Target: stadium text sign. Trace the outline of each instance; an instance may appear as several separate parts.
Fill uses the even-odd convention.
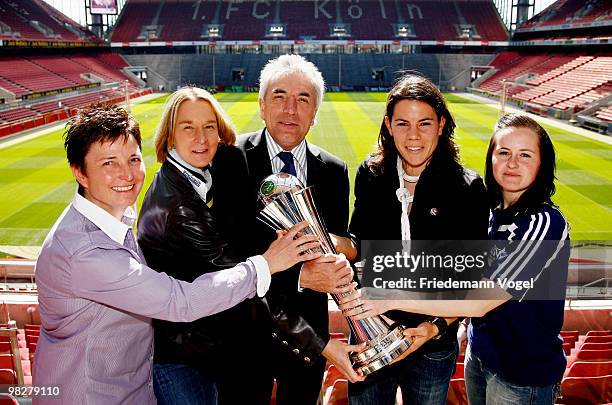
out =
[[[327,0],[312,0],[312,6],[313,18],[317,20],[330,20],[340,18],[349,18],[355,20],[359,19],[366,15],[369,17],[375,16],[383,19],[387,19],[387,8],[395,8],[397,3],[384,0],[378,0],[374,2],[367,2],[368,7],[361,7],[359,0],[341,0],[337,1]],[[274,2],[267,0],[256,0],[251,2],[247,2],[240,0],[230,0],[222,6],[226,9],[222,11],[225,20],[230,20],[234,15],[238,16],[240,11],[244,11],[245,8],[249,8],[251,16],[256,19],[266,19],[274,16],[276,6]],[[423,20],[423,14],[419,6],[408,0],[399,0],[396,2],[407,11],[403,16],[413,20],[418,19]],[[200,5],[201,1],[195,1],[192,17],[193,20],[211,20],[213,16],[207,16],[202,12],[200,14]],[[239,18],[244,18],[243,13]],[[373,3],[377,5],[372,7]]]

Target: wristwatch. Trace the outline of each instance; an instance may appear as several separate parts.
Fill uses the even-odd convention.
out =
[[[438,334],[431,339],[436,340],[440,339],[446,330],[448,326],[448,325],[445,319],[441,317],[432,317],[426,321],[434,325],[438,328]]]

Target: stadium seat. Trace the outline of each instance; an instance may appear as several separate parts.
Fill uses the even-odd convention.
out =
[[[588,336],[584,339],[583,344],[586,343],[608,343],[612,342],[612,335],[607,335],[603,336]]]
[[[37,345],[37,343],[31,342],[28,343],[28,348],[30,353],[30,357],[31,359],[34,355],[36,351]]]
[[[564,342],[562,346],[563,346],[563,350],[566,355],[570,355],[571,353],[572,347],[573,349],[573,344],[566,342]]]
[[[338,370],[336,366],[332,364],[327,369],[324,374],[323,380],[320,397],[323,399],[325,398],[327,392],[332,388],[336,381],[345,378],[343,374]]]
[[[10,369],[0,369],[0,384],[16,384],[17,380],[16,375],[13,369],[12,368]]]
[[[273,383],[273,387],[270,400],[270,405],[275,405],[276,403],[277,385],[276,379],[274,379]]]
[[[584,343],[580,348],[580,350],[603,350],[612,349],[612,342],[607,342],[605,343]]]
[[[576,353],[575,358],[576,361],[605,361],[612,360],[612,349],[606,349],[602,350],[580,350]]]
[[[4,354],[0,354],[0,369],[13,369],[13,362],[12,355],[3,353]]]
[[[455,371],[452,377],[453,379],[457,379],[464,378],[464,363],[456,363],[456,366]]]
[[[592,330],[587,332],[586,336],[610,336],[612,335],[612,331],[608,330]]]
[[[612,361],[594,362],[587,362],[577,361],[572,364],[566,371],[565,377],[592,377],[608,375],[612,375]]]
[[[446,402],[447,405],[468,405],[467,397],[464,378],[455,378],[451,379]]]
[[[323,401],[323,405],[348,405],[348,381],[345,379],[338,379],[331,388],[327,391]]]
[[[0,405],[18,405],[20,404],[16,399],[15,397],[9,394],[5,393],[0,393]]]
[[[562,398],[557,402],[569,405],[587,405],[608,403],[612,402],[612,375],[608,375],[597,377],[567,377],[562,380]]]

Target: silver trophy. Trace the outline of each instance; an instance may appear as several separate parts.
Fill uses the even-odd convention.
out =
[[[322,243],[319,250],[323,253],[337,253],[323,221],[319,215],[315,206],[310,187],[305,187],[297,177],[284,173],[269,175],[261,184],[259,191],[259,198],[260,210],[258,219],[274,230],[286,230],[300,222],[307,221],[309,225],[304,232],[316,235]],[[354,368],[366,375],[380,369],[394,360],[409,348],[410,343],[403,334],[404,327],[400,325],[391,325],[380,316],[376,316],[356,321],[347,317],[350,328],[358,343],[366,342],[366,348],[362,351],[351,356],[354,363]],[[331,294],[336,303],[346,294]]]

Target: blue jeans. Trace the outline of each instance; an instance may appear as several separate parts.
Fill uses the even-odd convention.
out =
[[[159,405],[171,405],[175,404],[196,405],[215,405],[217,402],[217,394],[215,384],[204,376],[201,372],[189,366],[181,364],[154,364],[153,369],[154,392]]]
[[[451,349],[437,352],[410,354],[406,358],[395,364],[386,367],[368,376],[365,381],[349,385],[349,405],[394,405],[398,385],[402,389],[403,405],[421,405],[425,404],[438,405],[446,404],[449,383],[455,368],[457,349],[456,345]]]
[[[503,379],[494,372],[484,367],[481,361],[468,350],[465,359],[465,379],[468,401],[470,405],[550,405],[554,404],[556,396],[556,386],[552,385],[544,387],[526,386],[520,386]]]

